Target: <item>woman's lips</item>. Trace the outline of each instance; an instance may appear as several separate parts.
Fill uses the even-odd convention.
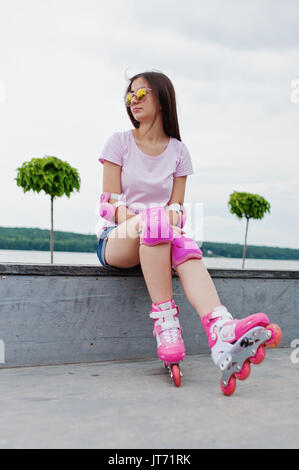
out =
[[[135,112],[141,110],[141,108],[134,108],[133,112]]]

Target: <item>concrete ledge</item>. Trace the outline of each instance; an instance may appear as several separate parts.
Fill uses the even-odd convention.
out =
[[[140,265],[132,268],[119,268],[108,266],[84,265],[40,264],[10,263],[0,264],[0,275],[28,275],[51,276],[127,276],[133,276],[134,277],[143,276]],[[216,269],[207,269],[213,278],[229,278],[274,279],[299,279],[299,271],[277,270],[260,270]],[[172,270],[172,277],[178,277],[176,272]]]
[[[16,264],[0,264],[0,362],[2,353],[5,359],[0,367],[88,362],[108,360],[156,358],[156,343],[152,334],[152,321],[147,317],[151,307],[151,302],[140,266],[130,269],[125,269],[97,266],[68,265]],[[222,302],[236,318],[240,318],[255,312],[263,311],[269,314],[271,321],[280,324],[284,336],[280,347],[289,347],[292,340],[299,337],[299,307],[298,303],[299,271],[274,271],[209,269]],[[181,311],[181,322],[183,329],[183,336],[188,354],[209,353],[206,337],[197,314],[186,298],[177,273],[173,272],[173,296]]]

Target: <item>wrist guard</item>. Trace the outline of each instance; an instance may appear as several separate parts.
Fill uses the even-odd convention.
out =
[[[179,203],[173,203],[168,206],[165,207],[165,208],[167,212],[171,210],[176,211],[179,217],[179,220],[177,224],[178,227],[183,228],[185,224],[187,215],[185,206]]]

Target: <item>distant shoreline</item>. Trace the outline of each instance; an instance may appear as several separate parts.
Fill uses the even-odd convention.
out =
[[[0,249],[7,250],[43,251],[50,252],[50,230],[35,228],[9,227],[0,227]],[[96,252],[98,242],[96,235],[90,235],[61,231],[54,231],[54,252],[92,253]],[[248,244],[246,254],[246,259],[293,260],[299,260],[299,249],[249,245]],[[201,245],[197,242],[202,250],[205,257],[239,258],[243,258],[243,245],[217,242],[204,241]]]

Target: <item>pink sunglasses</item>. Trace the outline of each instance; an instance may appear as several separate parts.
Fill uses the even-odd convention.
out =
[[[131,105],[134,98],[136,98],[137,103],[138,102],[141,102],[145,97],[148,93],[152,91],[152,89],[145,87],[141,87],[135,92],[128,92],[125,98],[125,102],[127,106],[130,106]]]

